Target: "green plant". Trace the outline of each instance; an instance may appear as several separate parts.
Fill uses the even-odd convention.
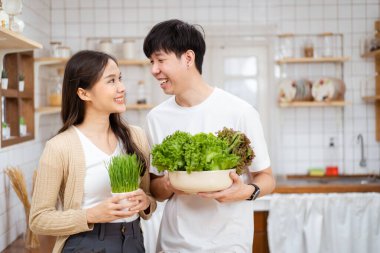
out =
[[[25,121],[24,117],[20,117],[19,120],[19,124],[21,125],[25,125]]]
[[[19,81],[24,81],[24,76],[25,75],[21,74],[19,76]]]
[[[4,128],[8,127],[7,123],[6,122],[2,122],[2,128]]]
[[[8,78],[8,75],[5,69],[2,70],[1,78],[4,79]]]
[[[108,172],[110,180],[112,192],[117,193],[128,192],[137,190],[139,187],[140,175],[143,168],[135,153],[131,155],[127,154],[125,155],[121,155],[113,157],[110,162],[108,168]]]

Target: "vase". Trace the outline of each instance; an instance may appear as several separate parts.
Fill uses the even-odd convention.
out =
[[[8,78],[2,78],[1,81],[1,88],[3,89],[7,89],[8,87]]]
[[[24,90],[25,85],[24,81],[19,81],[19,85],[18,88],[20,92],[23,92]]]
[[[27,126],[23,124],[24,125],[20,125],[20,136],[25,136],[27,133]]]

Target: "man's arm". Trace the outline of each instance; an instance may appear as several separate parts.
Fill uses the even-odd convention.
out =
[[[260,189],[260,195],[257,197],[261,197],[271,193],[274,191],[276,182],[275,181],[272,171],[271,167],[267,168],[258,172],[251,172],[252,176],[252,183],[256,184]]]

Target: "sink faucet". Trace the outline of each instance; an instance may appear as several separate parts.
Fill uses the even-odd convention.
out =
[[[357,137],[357,141],[360,142],[361,146],[361,158],[359,163],[360,167],[366,167],[367,163],[365,158],[364,157],[364,142],[362,134],[359,134]]]

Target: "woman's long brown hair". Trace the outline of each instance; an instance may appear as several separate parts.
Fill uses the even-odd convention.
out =
[[[63,126],[57,133],[61,133],[65,131],[70,127],[82,123],[85,115],[85,102],[78,97],[77,92],[78,88],[91,89],[98,80],[100,79],[109,60],[111,60],[118,64],[115,58],[102,52],[88,50],[84,50],[73,55],[67,63],[65,69],[62,90],[62,96],[61,117],[63,122]],[[128,126],[119,113],[112,113],[109,117],[110,126],[113,132],[123,144],[125,152],[129,154],[135,153],[140,161],[143,165],[144,169],[141,175],[143,175],[148,166],[148,162],[141,151],[132,139],[131,131]]]

